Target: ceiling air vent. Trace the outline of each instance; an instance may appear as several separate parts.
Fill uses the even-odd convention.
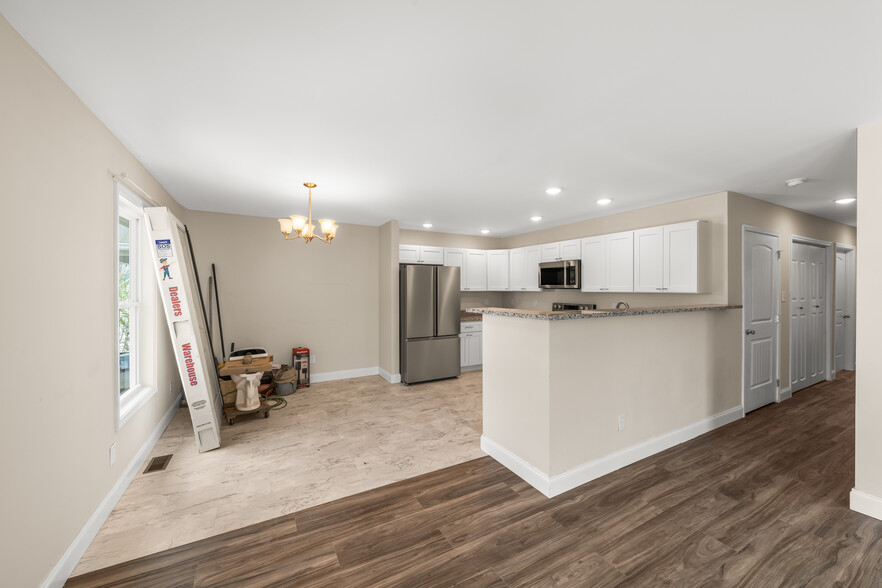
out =
[[[163,456],[159,456],[152,459],[143,473],[150,473],[165,470],[173,455],[165,455]]]

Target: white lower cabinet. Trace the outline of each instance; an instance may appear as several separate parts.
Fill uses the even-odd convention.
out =
[[[482,324],[479,322],[469,322],[465,323],[461,323],[461,332],[460,336],[461,344],[461,367],[474,367],[482,365]]]

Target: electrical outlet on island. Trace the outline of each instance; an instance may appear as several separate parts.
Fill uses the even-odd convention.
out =
[[[316,355],[312,354],[310,356],[310,364],[315,364],[316,362]]]
[[[618,417],[618,430],[621,431],[625,430],[626,426],[626,419],[625,414],[620,414]]]
[[[110,446],[109,453],[110,466],[113,466],[115,462],[116,458],[116,443],[115,443]]]

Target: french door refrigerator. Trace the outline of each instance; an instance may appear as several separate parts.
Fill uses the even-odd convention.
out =
[[[460,268],[454,267],[419,265],[400,265],[400,369],[402,381],[406,384],[460,376]]]

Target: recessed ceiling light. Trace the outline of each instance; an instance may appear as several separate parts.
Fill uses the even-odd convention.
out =
[[[562,188],[558,187],[551,187],[545,190],[546,194],[554,196],[559,194],[562,192]]]
[[[480,233],[481,232],[483,234],[487,234],[491,231],[488,229],[481,229]]]
[[[856,201],[856,197],[843,197],[845,198],[840,198],[835,200],[835,203],[841,205],[848,204],[852,203]]]
[[[793,178],[785,181],[785,185],[789,187],[794,187],[802,184],[808,181],[807,178]]]
[[[434,225],[431,223],[424,223],[421,225],[425,228],[430,228]]]
[[[531,221],[536,222],[541,221],[543,217],[539,216],[532,216],[530,219]]]
[[[596,201],[597,204],[600,205],[604,206],[610,204],[612,201],[612,199],[604,197]]]

